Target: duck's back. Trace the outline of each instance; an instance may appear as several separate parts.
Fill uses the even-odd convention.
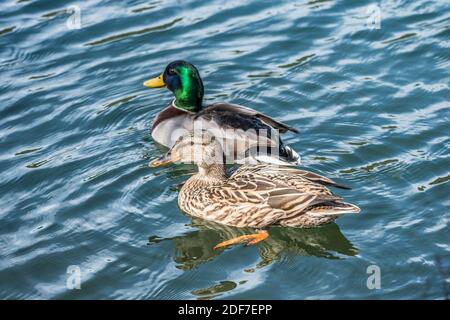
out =
[[[252,109],[232,104],[220,103],[211,105],[196,113],[189,112],[178,109],[171,104],[158,114],[153,123],[151,134],[154,140],[163,145],[170,148],[179,137],[192,130],[206,130],[213,134],[222,144],[228,163],[244,163],[252,160],[272,163],[280,165],[295,165],[299,163],[300,156],[291,148],[282,144],[279,134],[289,130],[296,131],[292,128]]]
[[[297,130],[268,116],[249,108],[238,105],[226,103],[217,103],[209,106],[197,113],[194,119],[194,128],[199,127],[213,132],[215,136],[221,139],[225,153],[228,157],[232,157],[233,163],[243,163],[255,161],[260,162],[266,162],[281,165],[295,165],[299,163],[300,157],[292,148],[284,145],[279,135],[288,131],[298,132]]]
[[[298,133],[298,130],[274,119],[253,109],[235,104],[221,102],[210,105],[200,111],[196,116],[199,117],[214,119],[222,125],[222,126],[232,128],[240,128],[245,130],[252,129],[268,129],[272,128],[282,133],[290,131]]]
[[[182,188],[179,197],[179,205],[182,210],[194,216],[232,226],[262,228],[272,224],[297,227],[311,227],[334,221],[338,217],[346,213],[359,212],[359,207],[343,202],[340,197],[334,196],[325,185],[331,185],[340,186],[333,181],[311,172],[295,169],[286,169],[262,164],[257,166],[242,166],[227,179],[216,185],[205,183],[206,180],[198,179],[198,175],[191,177]]]
[[[195,217],[204,219],[227,225],[239,227],[249,227],[260,228],[274,223],[284,216],[285,213],[281,210],[273,209],[264,201],[263,197],[237,190],[234,186],[227,183],[227,180],[217,183],[206,182],[196,174],[183,184],[178,197],[178,204],[181,210]]]

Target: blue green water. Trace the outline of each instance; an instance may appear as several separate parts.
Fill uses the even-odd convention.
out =
[[[450,279],[450,189],[450,123],[450,6],[448,1],[213,1],[22,1],[4,0],[0,5],[0,299],[223,299],[360,299],[444,299]],[[162,71],[168,61],[185,59],[197,65],[205,85],[206,102],[228,101],[252,107],[300,129],[300,134],[287,134],[284,139],[302,155],[304,167],[354,187],[352,191],[336,190],[344,199],[361,207],[362,213],[341,218],[337,223],[314,229],[269,228],[269,239],[253,247],[237,246],[220,252],[211,249],[216,243],[247,231],[192,220],[176,207],[177,187],[195,168],[186,165],[152,169],[146,163],[164,151],[153,142],[149,131],[153,117],[172,99],[169,90],[144,88],[141,82]],[[81,289],[67,289],[68,266],[77,265],[81,273]],[[377,265],[381,272],[381,289],[367,288],[368,266]],[[381,16],[379,29],[368,23],[369,5],[378,5]],[[81,10],[81,28],[73,29],[74,14],[67,8],[77,4]]]

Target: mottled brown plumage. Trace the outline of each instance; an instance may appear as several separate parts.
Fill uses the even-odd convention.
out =
[[[340,197],[333,195],[327,186],[343,187],[329,179],[314,173],[302,170],[265,164],[255,165],[243,165],[231,175],[226,174],[220,143],[205,132],[196,132],[181,137],[163,159],[153,161],[151,165],[156,166],[172,161],[192,162],[198,165],[199,172],[186,181],[180,191],[178,203],[182,210],[193,216],[231,226],[242,227],[264,228],[270,225],[277,225],[297,227],[313,227],[334,221],[338,217],[346,213],[356,213],[361,210],[356,206],[342,201]]]

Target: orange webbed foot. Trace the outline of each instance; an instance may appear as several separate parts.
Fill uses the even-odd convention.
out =
[[[254,234],[244,235],[228,240],[222,242],[213,247],[215,248],[213,249],[217,249],[226,247],[244,242],[247,242],[248,245],[253,245],[258,243],[261,241],[265,240],[269,235],[267,231],[261,231],[259,232]]]

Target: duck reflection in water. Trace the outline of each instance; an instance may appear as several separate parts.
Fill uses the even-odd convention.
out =
[[[257,247],[259,251],[259,255],[261,259],[255,267],[262,267],[268,265],[286,255],[313,256],[331,259],[339,259],[343,256],[355,256],[358,252],[351,242],[342,234],[339,228],[334,222],[320,227],[310,229],[277,227],[275,226],[270,228],[270,237],[263,242],[258,243]],[[149,244],[153,245],[161,241],[170,240],[175,248],[175,255],[174,259],[177,264],[177,268],[187,270],[192,269],[201,264],[212,260],[224,252],[224,250],[213,250],[215,244],[226,239],[237,237],[255,231],[250,228],[240,228],[232,227],[196,218],[190,218],[193,226],[196,230],[186,234],[169,238],[159,238],[155,236],[149,236]]]

